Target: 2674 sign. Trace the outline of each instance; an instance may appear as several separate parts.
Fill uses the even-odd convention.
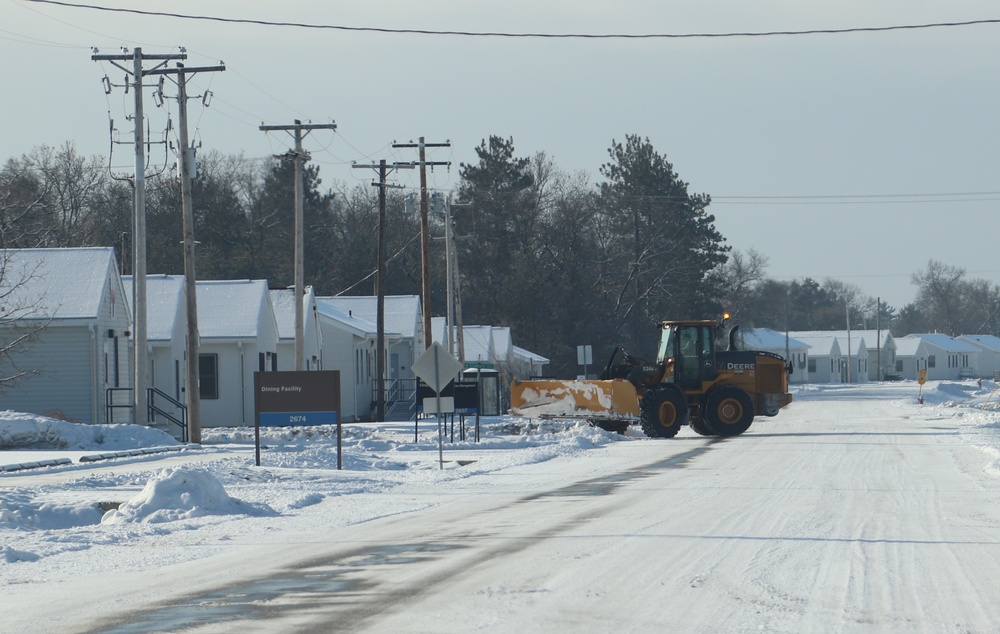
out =
[[[259,426],[330,425],[338,424],[340,408],[340,371],[326,371],[290,372],[258,372],[254,374],[255,406]]]

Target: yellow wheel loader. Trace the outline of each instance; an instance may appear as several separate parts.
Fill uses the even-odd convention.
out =
[[[725,325],[725,321],[694,320],[690,321],[664,321],[660,323],[661,337],[655,363],[649,363],[616,348],[600,378],[596,380],[515,380],[511,386],[511,414],[538,418],[581,418],[605,429],[623,433],[631,423],[638,422],[646,436],[672,438],[685,423],[699,434],[709,436],[731,436],[741,434],[750,427],[756,415],[774,416],[793,400],[788,390],[788,367],[781,356],[769,352],[736,350],[736,326],[729,331],[727,350],[717,349],[717,334]]]

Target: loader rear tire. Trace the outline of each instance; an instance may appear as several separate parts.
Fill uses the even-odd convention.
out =
[[[711,392],[705,400],[704,415],[707,426],[711,431],[720,436],[734,436],[744,433],[752,424],[755,414],[753,401],[747,392],[737,387],[729,385],[719,387]]]
[[[640,421],[642,429],[647,437],[673,438],[684,424],[688,422],[689,413],[685,397],[679,388],[671,384],[649,390],[644,396],[640,404]]]

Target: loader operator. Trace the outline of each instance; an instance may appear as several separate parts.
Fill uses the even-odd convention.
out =
[[[681,331],[680,351],[678,367],[675,373],[676,379],[678,383],[684,386],[691,384],[697,383],[700,372],[700,367],[699,365],[700,357],[698,345],[698,337],[699,329],[692,328],[688,328]]]

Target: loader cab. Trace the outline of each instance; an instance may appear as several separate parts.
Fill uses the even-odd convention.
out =
[[[718,323],[709,321],[698,321],[694,322],[663,322],[660,345],[658,350],[657,363],[666,366],[668,370],[665,374],[665,381],[672,377],[672,381],[683,389],[702,389],[702,383],[714,380],[716,376],[716,356],[715,339]]]

